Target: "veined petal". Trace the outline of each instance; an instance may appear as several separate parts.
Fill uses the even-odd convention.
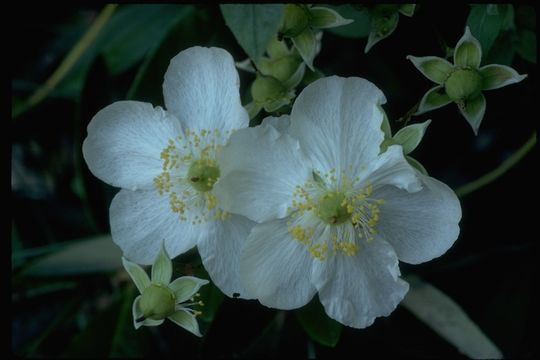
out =
[[[340,14],[333,10],[329,8],[325,7],[310,7],[309,10],[311,17],[310,25],[317,28],[329,28],[341,26],[349,24],[355,20],[343,18]]]
[[[474,131],[475,135],[477,135],[479,127],[483,119],[485,113],[486,107],[486,101],[484,96],[485,95],[481,94],[473,99],[464,101],[462,105],[458,104],[458,107],[461,113],[466,119]]]
[[[379,106],[386,101],[382,92],[373,84],[365,79],[353,77],[347,78],[333,76],[317,80],[306,87],[298,97],[292,109],[289,133],[299,140],[301,147],[312,161],[315,168],[323,173],[335,169],[337,174],[346,170],[349,166],[355,169],[371,162],[378,156],[381,143],[384,137],[381,127],[383,116]]]
[[[195,316],[188,312],[184,310],[179,310],[174,313],[168,317],[168,319],[186,330],[199,337],[203,337],[199,330],[199,326]]]
[[[166,251],[164,242],[162,242],[159,252],[153,264],[151,271],[151,275],[152,283],[159,283],[165,285],[169,285],[172,275],[172,263]]]
[[[482,49],[480,44],[477,39],[473,37],[470,31],[468,26],[467,26],[464,34],[458,42],[455,48],[454,55],[454,65],[462,67],[468,67],[476,69],[480,66],[482,55]]]
[[[271,126],[273,127],[281,133],[285,133],[287,132],[290,125],[290,119],[289,115],[283,115],[279,117],[274,117],[270,116],[263,119],[261,125],[262,126]]]
[[[123,257],[122,258],[122,262],[125,269],[128,273],[130,277],[135,284],[140,294],[150,285],[150,280],[145,270],[137,264],[130,261]]]
[[[363,187],[366,183],[372,185],[375,189],[385,185],[392,185],[398,188],[403,189],[409,192],[415,192],[420,190],[422,186],[419,180],[416,172],[408,163],[403,153],[401,145],[392,145],[374,161],[370,165],[366,170],[366,174],[363,182],[359,183],[359,188]]]
[[[139,191],[121,190],[113,199],[109,212],[112,238],[115,243],[122,249],[124,256],[140,264],[152,264],[159,252],[163,240],[168,253],[173,258],[195,246],[200,237],[205,237],[208,233],[208,227],[206,223],[195,225],[180,220],[178,214],[171,211],[168,197],[160,196],[157,191]]]
[[[218,48],[191,47],[181,52],[172,59],[166,72],[163,86],[164,98],[167,109],[177,116],[185,127],[193,129],[230,129],[247,127],[249,123],[249,117],[240,100],[239,87],[239,79],[232,56],[225,50]]]
[[[419,115],[432,110],[439,108],[448,104],[452,102],[446,93],[443,85],[439,85],[429,90],[422,98],[419,105],[415,115]]]
[[[438,84],[443,84],[453,69],[453,65],[445,59],[439,57],[433,56],[417,57],[410,55],[406,58],[411,61],[416,68],[426,77],[430,80]]]
[[[208,284],[210,281],[191,276],[183,276],[176,279],[170,283],[168,287],[172,290],[174,294],[176,299],[176,303],[182,303],[188,300],[193,297],[193,295],[197,293],[201,286]]]
[[[312,71],[316,71],[313,66],[313,61],[317,53],[317,39],[313,30],[309,27],[308,27],[298,35],[292,38],[292,42],[306,64]]]
[[[403,298],[409,287],[407,283],[399,278],[400,274],[397,257],[391,246],[382,239],[376,238],[370,243],[362,242],[357,253],[352,256],[333,256],[322,262],[314,262],[312,280],[318,290],[320,300],[329,316],[345,325],[357,328],[364,328],[372,324],[376,317],[387,316],[392,312]]]
[[[384,203],[380,207],[380,221],[377,226],[378,234],[392,245],[400,260],[408,263],[415,264],[425,262],[442,255],[452,246],[459,234],[459,222],[461,218],[461,207],[455,193],[445,184],[433,178],[426,176],[420,176],[424,185],[422,190],[414,193],[410,193],[390,186],[385,186],[374,192],[374,197],[384,199]]]
[[[517,73],[514,69],[508,66],[502,65],[493,64],[491,65],[486,65],[479,69],[480,73],[482,77],[482,90],[491,90],[496,89],[512,84],[517,83],[521,81],[527,77],[527,75],[521,75]]]
[[[234,293],[241,294],[237,297],[247,299],[253,298],[245,289],[241,282],[239,265],[241,252],[249,234],[255,223],[244,217],[239,215],[232,215],[224,221],[215,221],[213,224],[213,231],[198,243],[198,249],[204,266],[214,283],[226,296],[233,297]],[[264,202],[258,206],[268,206]]]
[[[143,314],[139,306],[140,298],[141,300],[141,295],[139,295],[139,296],[135,298],[132,308],[132,312],[134,325],[135,329],[139,329],[142,326],[158,326],[160,325],[164,322],[163,318],[162,320],[144,319],[143,321],[136,321],[139,319],[143,316]]]
[[[133,101],[119,101],[108,106],[99,111],[92,119],[88,126],[88,135],[83,143],[83,156],[89,168],[94,175],[110,185],[131,189],[147,189],[152,187],[154,177],[161,172],[162,167],[161,152],[170,138],[183,133],[178,120],[159,107],[154,108],[151,104]]]
[[[281,309],[292,309],[300,307],[308,303],[316,292],[310,281],[311,266],[313,259],[304,246],[290,236],[286,219],[280,219],[256,225],[249,236],[241,256],[240,265],[240,272],[244,284],[250,293],[266,306]]]
[[[218,161],[222,176],[214,186],[214,192],[218,199],[221,207],[227,211],[243,215],[255,221],[260,222],[285,216],[296,186],[304,183],[311,178],[311,166],[301,151],[298,141],[286,134],[280,134],[273,126],[262,125],[258,127],[242,129],[236,132],[231,136],[229,144],[224,147],[218,156]]]

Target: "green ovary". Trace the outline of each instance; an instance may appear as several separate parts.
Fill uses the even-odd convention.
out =
[[[348,203],[346,198],[344,194],[340,192],[331,191],[333,192],[328,192],[319,197],[316,207],[315,212],[318,217],[325,222],[332,225],[335,225],[343,223],[351,218],[351,213],[348,208]]]
[[[481,91],[482,79],[478,71],[471,69],[459,69],[452,72],[445,82],[445,89],[448,96],[454,101],[473,99],[479,95]]]
[[[143,291],[139,305],[144,317],[155,320],[161,320],[171,315],[175,312],[175,296],[169,288],[160,284],[152,284]]]
[[[191,184],[194,189],[201,192],[205,192],[210,191],[215,183],[218,179],[220,175],[220,170],[215,161],[207,159],[202,159],[193,162],[190,167],[187,175],[189,180]]]

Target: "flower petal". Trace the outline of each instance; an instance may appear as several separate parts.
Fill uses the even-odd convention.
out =
[[[290,119],[289,115],[283,115],[279,117],[274,117],[270,116],[263,119],[261,125],[262,126],[271,126],[273,127],[281,133],[285,133],[287,132],[290,125]]]
[[[199,337],[203,337],[199,330],[199,326],[195,316],[188,312],[183,310],[179,310],[174,313],[168,317],[168,319],[186,330]]]
[[[168,253],[173,258],[195,246],[199,238],[207,235],[208,231],[207,224],[192,225],[191,223],[180,221],[178,214],[171,212],[168,197],[160,196],[157,191],[138,191],[122,190],[114,197],[109,210],[112,239],[122,249],[124,256],[140,264],[152,264],[159,252],[163,239]]]
[[[176,279],[167,286],[172,290],[174,294],[176,299],[176,303],[182,303],[192,298],[194,294],[196,294],[200,288],[200,287],[209,283],[210,281],[191,276],[183,276]]]
[[[292,38],[292,42],[306,64],[312,71],[316,71],[313,66],[313,61],[317,53],[317,39],[313,30],[309,27],[308,27],[298,35]]]
[[[311,178],[311,167],[301,151],[298,141],[286,134],[280,134],[274,127],[267,125],[263,125],[253,128],[241,129],[231,136],[229,144],[224,147],[218,156],[218,161],[222,175],[213,188],[222,208],[227,211],[243,215],[255,221],[260,222],[285,216],[296,186],[304,183]]]
[[[359,183],[358,187],[363,187],[366,183],[371,185],[376,189],[384,185],[392,185],[410,192],[414,192],[419,191],[422,187],[415,170],[408,163],[403,153],[401,145],[392,145],[374,161],[372,162],[366,170],[365,181]]]
[[[353,77],[347,78],[333,76],[317,80],[306,87],[298,97],[292,109],[289,133],[299,140],[301,147],[311,159],[316,170],[326,172],[335,169],[337,174],[350,168],[357,169],[363,165],[369,163],[378,156],[381,143],[384,137],[381,127],[383,115],[378,106],[386,101],[382,92],[373,84],[365,79]]]
[[[411,193],[389,186],[384,187],[375,192],[373,196],[386,200],[380,207],[380,221],[377,226],[377,233],[392,245],[400,260],[408,263],[415,264],[425,262],[442,255],[452,246],[459,234],[459,222],[461,218],[461,207],[456,195],[447,185],[433,178],[426,176],[420,176],[424,185],[422,191]]]
[[[491,64],[493,65],[486,65],[479,69],[480,73],[482,77],[482,90],[491,90],[496,89],[512,84],[517,83],[521,81],[527,77],[527,75],[521,75],[516,72],[513,68],[503,65]]]
[[[405,58],[411,61],[416,68],[426,77],[430,80],[438,84],[443,84],[453,69],[453,65],[445,59],[439,57],[433,56],[417,57],[410,55]]]
[[[446,93],[443,85],[440,85],[428,90],[421,100],[417,110],[414,115],[419,115],[432,110],[439,108],[448,104],[452,102]]]
[[[240,294],[238,297],[246,299],[252,298],[241,283],[239,264],[241,251],[251,230],[255,223],[244,217],[239,215],[232,215],[224,221],[216,221],[213,225],[214,229],[209,236],[201,240],[198,244],[198,249],[204,266],[216,286],[225,294],[231,298],[235,294]],[[268,206],[264,202],[262,206]]]
[[[154,108],[151,104],[133,101],[119,101],[108,106],[99,111],[92,119],[88,126],[88,134],[83,144],[83,155],[91,171],[94,175],[110,185],[131,189],[147,189],[153,187],[153,178],[162,171],[162,162],[159,154],[167,145],[168,139],[183,134],[178,120],[159,107]]]
[[[461,113],[466,119],[474,131],[475,135],[477,135],[479,127],[483,119],[485,113],[486,107],[486,101],[484,95],[480,93],[480,95],[473,99],[464,101],[462,105],[457,104]]]
[[[265,306],[281,309],[292,309],[300,307],[308,303],[316,291],[310,281],[311,266],[313,259],[304,246],[290,236],[287,224],[287,219],[280,219],[257,225],[253,228],[242,253],[240,263],[240,272],[244,284],[250,293],[258,299]]]
[[[333,10],[329,8],[325,7],[311,7],[309,10],[311,16],[310,25],[316,28],[331,28],[346,25],[351,23],[355,20],[343,18],[340,14]]]
[[[464,34],[458,42],[455,48],[454,55],[454,65],[462,67],[468,67],[476,69],[480,66],[482,55],[482,49],[480,44],[477,39],[473,37],[470,31],[468,26],[467,26]]]
[[[357,328],[364,328],[372,324],[376,317],[387,316],[392,312],[403,298],[409,287],[407,283],[399,278],[400,274],[397,257],[391,246],[382,239],[377,238],[368,243],[363,242],[356,254],[352,256],[340,255],[329,257],[326,261],[314,262],[312,280],[318,290],[320,300],[329,316],[345,325]]]
[[[130,277],[135,284],[140,294],[150,285],[150,280],[146,272],[142,267],[135,263],[131,262],[122,256],[122,262],[125,269],[128,273]]]
[[[157,326],[161,325],[164,321],[164,320],[145,319],[142,321],[137,322],[136,320],[142,318],[143,314],[139,306],[140,298],[141,300],[141,295],[139,295],[139,296],[135,298],[132,308],[132,312],[134,325],[135,329],[139,329],[142,326]]]
[[[168,285],[170,283],[172,275],[172,263],[166,251],[164,242],[162,242],[160,250],[153,264],[151,271],[151,275],[152,283],[160,283],[164,285]]]
[[[247,127],[249,123],[249,117],[240,100],[239,87],[239,79],[232,56],[225,50],[218,48],[191,47],[177,54],[171,61],[166,73],[163,86],[164,98],[167,109],[177,116],[185,127],[193,129],[230,129]]]

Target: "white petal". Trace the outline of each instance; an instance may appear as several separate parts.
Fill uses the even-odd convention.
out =
[[[255,223],[244,217],[239,215],[234,215],[223,221],[215,221],[213,224],[213,231],[198,243],[198,249],[205,268],[216,286],[225,294],[231,298],[236,292],[240,298],[248,299],[252,298],[245,289],[240,280],[240,273],[239,264],[241,251],[246,242],[250,232]]]
[[[459,222],[461,218],[461,210],[459,202],[454,192],[445,184],[433,178],[426,176],[421,176],[424,187],[420,192],[410,193],[390,186],[384,187],[374,193],[374,197],[384,199],[385,203],[380,206],[380,220],[377,226],[378,233],[393,246],[400,260],[408,263],[417,264],[430,260],[443,254],[452,246],[459,234]]]
[[[320,300],[329,316],[345,325],[357,328],[364,328],[372,324],[376,317],[387,316],[392,312],[403,298],[408,289],[408,284],[399,278],[398,260],[390,245],[380,239],[376,238],[371,242],[361,244],[358,252],[354,256],[338,255],[329,257],[326,261],[315,262],[313,268],[313,282],[318,290]]]
[[[168,317],[168,319],[190,332],[199,337],[203,336],[202,335],[199,330],[199,326],[195,316],[188,312],[183,310],[179,310]]]
[[[239,87],[239,79],[232,56],[225,50],[218,48],[191,47],[181,52],[172,59],[166,73],[163,86],[164,98],[167,109],[177,116],[185,127],[193,129],[230,129],[247,127],[249,123],[249,117],[240,100]]]
[[[241,258],[240,269],[243,282],[250,294],[256,297],[265,306],[281,309],[292,309],[300,307],[308,303],[316,292],[310,281],[311,266],[313,259],[305,247],[290,236],[287,226],[287,218],[256,225],[253,229],[244,248]]]
[[[421,189],[421,184],[418,178],[417,173],[408,163],[403,154],[402,146],[397,145],[392,145],[366,168],[366,182],[370,184],[375,188],[385,185],[393,185],[401,189],[406,189],[407,191],[414,192]]]
[[[286,134],[280,134],[273,126],[264,125],[254,128],[241,129],[233,134],[228,145],[224,147],[218,156],[218,161],[222,176],[214,186],[214,192],[219,200],[220,206],[227,211],[243,215],[258,222],[284,217],[290,204],[296,186],[304,184],[311,176],[312,171],[300,148],[298,141]]]
[[[168,140],[182,134],[179,121],[159,107],[154,108],[151,104],[147,103],[131,101],[120,101],[112,104],[99,111],[92,119],[88,126],[88,135],[83,144],[83,155],[91,171],[94,175],[110,185],[134,190],[135,188],[147,189],[153,187],[153,178],[161,172],[162,167],[161,152],[167,145]]]
[[[283,133],[287,132],[290,125],[290,119],[289,115],[283,115],[279,117],[274,117],[270,116],[263,119],[261,125],[262,126],[271,126],[273,127],[281,133]]]
[[[194,294],[197,293],[201,286],[208,284],[209,282],[208,280],[200,279],[196,277],[190,276],[182,276],[170,283],[168,287],[172,290],[175,295],[176,303],[180,303],[184,302],[193,297]]]
[[[138,265],[122,257],[122,262],[125,269],[128,273],[135,284],[137,288],[141,294],[150,284],[150,280],[145,270]]]
[[[189,222],[180,221],[178,214],[171,212],[168,197],[159,195],[157,191],[139,191],[121,190],[113,199],[109,212],[112,238],[115,243],[122,249],[124,256],[140,264],[152,264],[159,252],[163,240],[168,253],[172,258],[194,247],[200,237],[207,236],[209,226],[205,223],[197,225],[193,225]]]
[[[298,97],[292,109],[289,133],[300,141],[300,145],[307,155],[311,158],[316,169],[324,173],[335,168],[338,174],[350,166],[355,170],[362,165],[370,162],[377,157],[384,135],[381,129],[383,115],[378,106],[386,101],[382,92],[374,85],[365,79],[352,77],[346,78],[334,76],[320,79],[307,86]]]

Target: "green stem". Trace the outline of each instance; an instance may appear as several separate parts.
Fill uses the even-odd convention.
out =
[[[15,118],[41,102],[51,93],[58,84],[68,73],[94,41],[99,33],[103,28],[115,10],[118,5],[116,4],[108,4],[104,8],[83,36],[70,51],[58,67],[42,86],[36,90],[24,104],[15,108],[12,116]]]
[[[463,197],[491,183],[503,175],[514,166],[533,148],[536,143],[536,132],[535,130],[525,144],[514,153],[507,159],[501,163],[498,167],[475,180],[460,187],[455,191],[458,197]]]

